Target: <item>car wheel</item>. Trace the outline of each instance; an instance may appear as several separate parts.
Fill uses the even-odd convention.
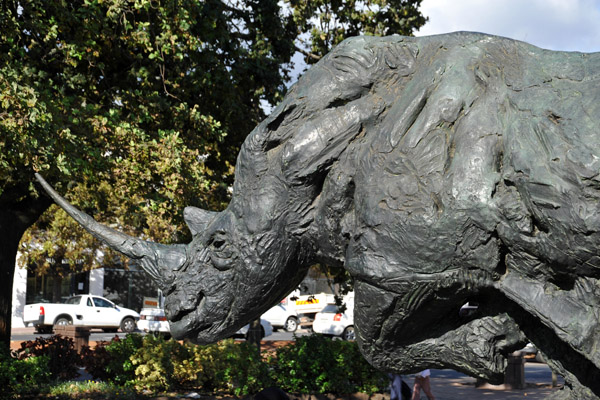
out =
[[[284,328],[286,332],[294,332],[297,330],[298,326],[298,320],[294,317],[290,317],[286,320]]]
[[[124,318],[122,322],[120,327],[123,332],[130,333],[134,331],[136,327],[136,324],[133,318],[127,317],[129,318]]]
[[[68,318],[64,317],[60,317],[55,321],[55,325],[60,325],[62,326],[67,325],[71,325],[72,323],[72,321]]]
[[[353,326],[348,326],[344,331],[341,336],[343,340],[350,341],[354,341],[355,339],[355,332]]]

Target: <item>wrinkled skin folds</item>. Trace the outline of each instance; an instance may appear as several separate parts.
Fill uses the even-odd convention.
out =
[[[188,207],[184,215],[194,239],[187,245],[166,246],[129,237],[100,225],[68,204],[41,180],[55,200],[94,235],[141,264],[166,293],[166,309],[174,336],[206,344],[224,338],[265,311],[298,285],[313,262],[343,266],[355,279],[355,328],[360,349],[370,362],[383,370],[407,373],[427,368],[451,368],[495,382],[502,381],[507,356],[531,340],[544,355],[550,366],[565,378],[566,385],[554,398],[600,398],[600,256],[600,55],[549,51],[502,37],[465,32],[427,37],[359,37],[346,40],[302,76],[275,111],[248,136],[238,157],[232,201],[220,214]],[[475,314],[461,317],[458,309],[468,301],[479,305]]]

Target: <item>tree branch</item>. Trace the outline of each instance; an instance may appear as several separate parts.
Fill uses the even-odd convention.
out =
[[[321,56],[319,56],[313,53],[307,51],[303,49],[296,45],[295,44],[295,49],[307,57],[317,61],[321,59]]]

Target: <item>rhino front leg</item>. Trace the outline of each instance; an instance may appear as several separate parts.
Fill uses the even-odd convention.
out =
[[[597,333],[600,328],[600,305],[598,301],[600,290],[600,280],[588,277],[581,277],[575,280],[571,289],[561,288],[550,282],[542,282],[510,272],[496,285],[503,293],[525,311],[524,316],[519,317],[515,314],[518,323],[522,326],[525,333],[543,355],[548,365],[565,379],[565,389],[552,398],[600,399],[600,374],[597,369],[600,364],[600,353],[596,350],[600,345],[600,340]]]
[[[596,334],[600,329],[600,281],[589,277],[575,279],[572,290],[564,290],[549,282],[544,282],[510,272],[496,285],[510,299],[519,305],[530,315],[553,332],[557,339],[570,347],[567,351],[574,351],[590,363],[589,368],[597,370],[600,366],[600,352],[596,351],[600,346],[600,336]],[[599,384],[596,389],[600,391]]]
[[[503,383],[506,364],[506,355],[522,346],[527,340],[511,317],[504,313],[485,317],[470,321],[460,319],[456,309],[456,317],[443,309],[439,315],[428,315],[418,311],[406,300],[406,296],[383,290],[363,282],[358,282],[355,286],[355,327],[360,348],[367,360],[379,369],[401,373],[410,373],[429,368],[451,368],[475,377],[481,378],[493,383]],[[418,324],[417,331],[412,327]]]

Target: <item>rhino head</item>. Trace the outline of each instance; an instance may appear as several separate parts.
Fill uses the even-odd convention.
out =
[[[99,223],[70,204],[50,187],[40,175],[35,175],[52,198],[93,235],[115,250],[136,261],[156,282],[165,295],[165,310],[171,325],[171,332],[175,338],[187,338],[199,343],[210,343],[232,334],[250,320],[259,316],[274,303],[292,290],[306,274],[306,266],[299,262],[300,243],[286,231],[289,227],[283,218],[267,221],[263,219],[253,220],[250,215],[239,212],[234,203],[224,211],[217,213],[189,207],[184,210],[184,217],[194,237],[188,245],[164,245],[129,236]],[[274,215],[284,206],[280,202],[263,199],[256,211]]]
[[[156,282],[165,295],[165,310],[171,325],[171,332],[175,338],[188,338],[199,343],[210,343],[232,334],[250,320],[259,316],[275,302],[293,289],[307,272],[305,266],[297,262],[300,244],[292,238],[286,239],[286,225],[283,220],[273,222],[261,227],[249,226],[249,217],[235,212],[235,206],[218,213],[191,207],[186,208],[184,214],[186,222],[193,233],[192,243],[185,245],[164,245],[129,236],[99,223],[70,204],[50,187],[40,175],[35,175],[52,198],[93,235],[115,250],[136,261]],[[269,204],[274,207],[282,204]]]

